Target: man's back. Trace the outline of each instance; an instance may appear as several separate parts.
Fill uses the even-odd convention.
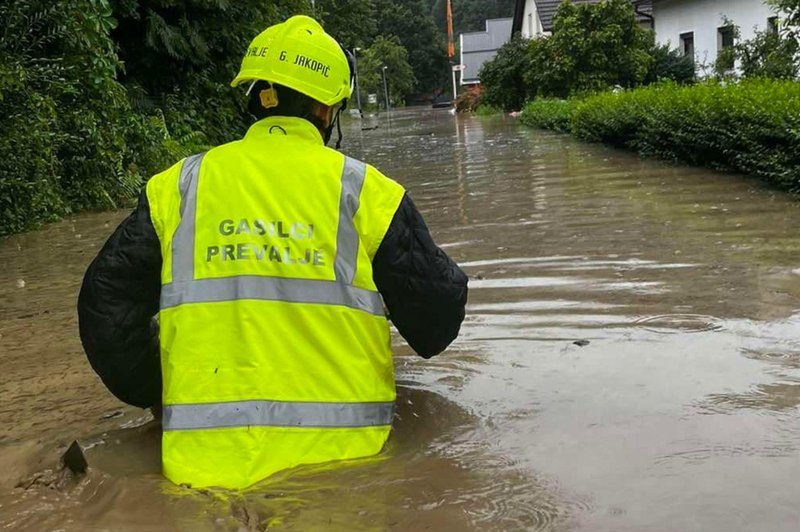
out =
[[[467,297],[467,277],[434,242],[419,212],[400,186],[371,167],[324,147],[336,126],[341,136],[338,119],[354,86],[354,58],[313,19],[297,15],[258,34],[248,48],[232,86],[248,83],[248,111],[259,120],[244,139],[188,158],[150,180],[133,213],[117,228],[86,272],[78,303],[81,341],[92,366],[112,393],[130,405],[163,409],[163,461],[165,474],[173,481],[198,486],[246,487],[278,470],[302,464],[378,454],[391,429],[395,392],[389,331],[384,305],[399,333],[420,356],[428,358],[442,352],[458,335]]]
[[[221,146],[152,178],[146,191],[164,255],[160,315],[164,413],[163,461],[165,474],[176,483],[243,488],[277,471],[296,465],[377,454],[388,437],[395,395],[388,323],[372,274],[371,261],[404,194],[403,188],[365,165],[324,147],[316,128],[302,119],[277,117],[256,122],[244,140]]]

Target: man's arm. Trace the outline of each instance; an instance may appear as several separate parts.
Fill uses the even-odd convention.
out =
[[[142,192],[137,207],[131,215],[123,221],[106,243],[85,274],[78,302],[78,310],[80,337],[90,363],[110,391],[119,399],[132,405],[145,408],[161,404],[161,377],[158,335],[158,325],[154,318],[159,309],[160,281],[162,261],[159,241],[152,224],[146,194]]]
[[[373,278],[389,310],[392,321],[402,336],[421,357],[429,358],[441,352],[456,338],[465,315],[465,306],[467,299],[467,276],[434,242],[422,217],[407,194],[400,203],[387,232],[373,260]]]

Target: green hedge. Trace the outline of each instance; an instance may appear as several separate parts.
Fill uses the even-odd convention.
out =
[[[531,126],[570,132],[582,139],[634,150],[644,155],[759,176],[780,187],[800,191],[800,83],[789,81],[763,80],[748,80],[737,84],[707,83],[688,87],[666,84],[625,91],[602,93],[575,100],[541,100],[530,102],[523,108],[522,121]]]
[[[575,104],[575,100],[548,99],[540,99],[528,102],[524,107],[520,118],[522,122],[529,126],[544,129],[548,129],[563,132],[570,132],[570,122]]]

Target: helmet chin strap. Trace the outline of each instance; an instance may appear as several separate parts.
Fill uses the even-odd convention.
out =
[[[335,149],[339,150],[340,149],[343,137],[342,133],[340,116],[347,106],[347,99],[344,99],[341,107],[337,111],[329,126],[325,129],[324,142],[327,145],[331,137],[334,126],[336,127],[338,136]]]

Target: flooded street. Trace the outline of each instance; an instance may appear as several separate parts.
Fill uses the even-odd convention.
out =
[[[797,531],[800,521],[800,201],[744,178],[640,159],[635,155],[524,127],[508,117],[464,117],[426,110],[399,111],[368,132],[351,123],[345,129],[345,152],[368,161],[406,186],[438,241],[470,276],[470,298],[461,336],[446,353],[426,362],[395,337],[399,405],[394,434],[382,456],[345,466],[309,467],[276,476],[245,494],[175,488],[160,476],[160,429],[147,412],[122,405],[105,390],[88,365],[78,340],[75,304],[83,271],[125,212],[78,215],[40,231],[0,240],[0,422],[1,426],[0,530],[364,530]],[[84,446],[91,469],[84,479],[63,478],[56,470],[59,455],[75,438]]]

